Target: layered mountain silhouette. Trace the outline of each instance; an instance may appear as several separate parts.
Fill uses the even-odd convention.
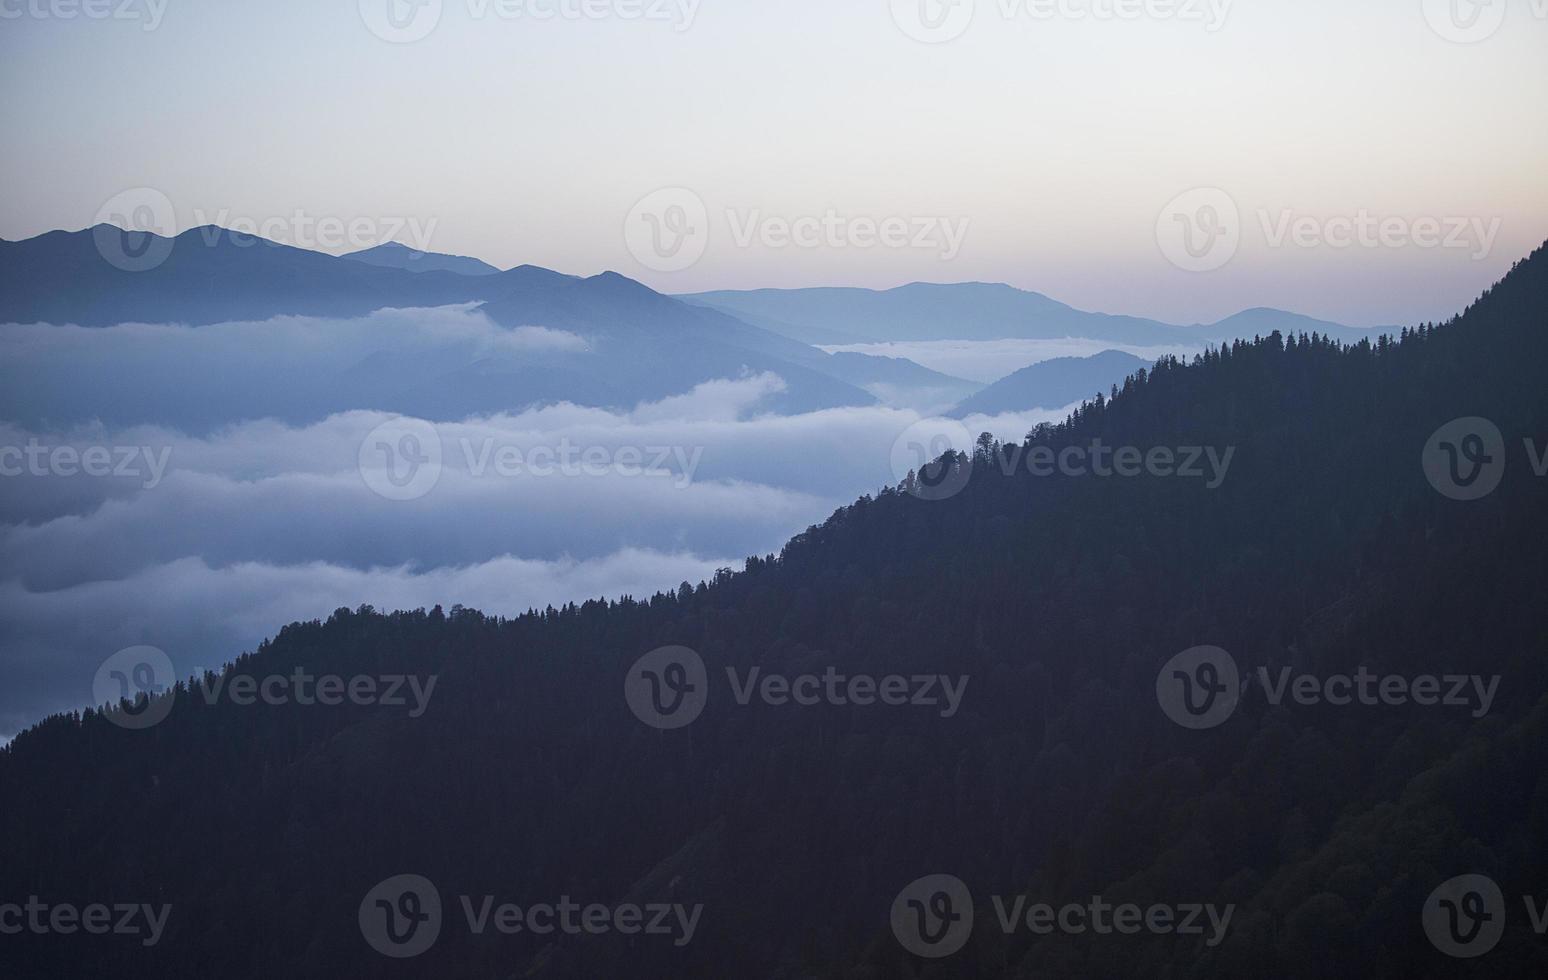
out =
[[[376,266],[403,269],[416,272],[443,271],[478,276],[499,274],[500,270],[476,258],[432,252],[418,251],[395,241],[377,246],[346,254],[344,258]]]
[[[270,416],[297,423],[364,406],[441,419],[563,401],[619,409],[684,392],[701,382],[769,372],[785,383],[764,408],[791,413],[876,402],[862,387],[893,372],[887,363],[838,358],[718,312],[674,300],[613,272],[581,278],[527,265],[482,276],[438,269],[416,271],[299,249],[213,227],[196,228],[170,239],[103,226],[75,233],[55,232],[25,241],[0,243],[0,322],[108,325],[129,322],[204,325],[287,316],[356,318],[384,308],[427,308],[470,303],[503,327],[539,326],[574,333],[585,341],[584,349],[482,356],[449,364],[415,354],[381,355],[337,375],[297,379],[284,389],[232,390],[221,377],[181,378],[175,392],[110,373],[85,385],[75,366],[19,372],[0,399],[0,411],[22,422],[95,418],[120,424],[157,421],[195,430],[242,418]],[[143,269],[122,269],[107,259],[146,255],[160,258]]]
[[[1191,345],[1265,335],[1272,332],[1313,332],[1347,342],[1374,338],[1378,332],[1343,326],[1277,310],[1253,309],[1212,324],[1181,326],[1144,318],[1081,311],[1038,293],[1005,285],[975,282],[951,284],[915,283],[887,290],[834,287],[706,292],[682,296],[687,301],[719,308],[767,329],[812,344],[829,346],[910,341],[1092,338],[1119,344],[1148,346]]]
[[[950,414],[959,418],[974,414],[993,415],[1035,408],[1061,408],[1104,393],[1151,362],[1120,351],[1105,351],[1088,357],[1053,358],[1019,370],[963,400]]]
[[[1520,905],[1548,879],[1548,646],[1539,615],[1548,580],[1548,492],[1522,440],[1548,441],[1548,250],[1538,250],[1456,320],[1350,346],[1299,332],[1230,343],[1189,362],[1168,357],[1023,441],[943,457],[928,485],[958,488],[936,500],[914,481],[856,501],[771,554],[674,592],[565,606],[503,621],[460,608],[386,614],[367,607],[284,628],[223,676],[412,674],[439,678],[423,716],[379,706],[239,705],[180,685],[154,728],[126,731],[97,711],[52,717],[0,753],[0,895],[104,896],[172,906],[163,941],[149,950],[130,937],[5,936],[5,956],[26,976],[818,977],[863,980],[932,977],[1542,976],[1548,955]],[[497,902],[703,903],[695,938],[682,946],[655,935],[472,932],[463,913]],[[768,674],[967,678],[959,711],[902,705],[741,703],[726,672],[756,669]],[[1498,677],[1491,706],[1273,702],[1279,677],[1357,674]],[[1040,932],[998,923],[1018,897],[1056,907],[1097,897],[1111,903],[1231,906],[1223,937],[1169,930]],[[1510,900],[1499,945],[1478,961],[1447,958],[1426,938],[1423,909],[1436,886],[1464,872],[1490,876]],[[366,945],[361,908],[377,883],[407,873],[430,879],[442,899],[439,938],[415,959],[388,960]],[[937,961],[904,950],[889,927],[890,910],[907,883],[937,873],[962,879],[974,912],[964,947]],[[1157,699],[1164,664],[1200,644],[1227,650],[1245,682],[1233,714],[1212,730],[1174,725]],[[707,665],[703,714],[673,731],[643,725],[623,696],[641,655],[669,644],[691,647]],[[1432,432],[1472,416],[1499,427],[1502,480],[1492,493],[1467,502],[1436,491],[1421,464]],[[1217,485],[1176,473],[1036,475],[1026,459],[1094,445],[1212,449],[1234,461]],[[966,922],[966,906],[919,903],[943,922]],[[608,281],[588,298],[636,288]]]

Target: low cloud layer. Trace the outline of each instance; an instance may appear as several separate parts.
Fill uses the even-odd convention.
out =
[[[382,411],[344,410],[307,424],[252,419],[194,435],[162,425],[0,423],[0,669],[0,737],[47,714],[89,702],[93,672],[114,651],[139,643],[162,648],[182,673],[226,662],[290,622],[365,603],[384,609],[463,605],[503,614],[600,596],[647,595],[778,549],[786,539],[859,495],[898,481],[899,444],[919,432],[917,412],[881,407],[838,409],[791,416],[768,415],[762,406],[784,383],[772,374],[709,381],[679,395],[616,412],[564,404],[448,422],[409,420]],[[1040,412],[940,425],[960,449],[982,429],[1008,440],[1063,412]],[[351,340],[323,355],[338,362],[371,357],[372,339],[350,321]],[[304,351],[263,351],[262,358],[283,389],[285,365],[304,358]],[[428,462],[400,487],[384,479],[405,474],[399,450]],[[71,346],[70,327],[59,336],[6,342]],[[544,333],[508,342],[570,343]],[[58,361],[92,360],[89,344]],[[469,330],[465,312],[438,324]],[[306,345],[310,327],[285,345]]]

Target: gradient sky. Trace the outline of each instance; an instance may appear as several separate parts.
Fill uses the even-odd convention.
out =
[[[63,17],[54,0],[0,0],[0,77],[3,81],[0,238],[90,225],[104,202],[127,187],[152,186],[168,195],[184,228],[200,216],[408,219],[434,223],[429,247],[509,266],[529,262],[580,274],[613,268],[666,291],[834,284],[886,287],[913,280],[1010,282],[1085,308],[1206,322],[1248,306],[1272,305],[1361,325],[1408,322],[1452,314],[1548,235],[1548,0],[1498,0],[1505,18],[1489,38],[1465,45],[1443,38],[1426,17],[1449,0],[1238,0],[1218,30],[1181,18],[1103,19],[1113,0],[1065,0],[1085,16],[1004,16],[1015,0],[976,0],[972,22],[952,41],[922,44],[894,22],[927,0],[673,0],[671,20],[501,18],[481,0],[446,0],[435,30],[417,43],[389,44],[368,30],[360,8],[390,0],[272,0],[261,4],[168,0],[153,31],[149,0],[127,0],[136,19]],[[937,250],[736,246],[726,210],[792,218],[815,214],[969,220],[961,253],[944,262]],[[1269,245],[1260,222],[1294,215],[1499,220],[1491,250]],[[671,185],[693,189],[709,208],[709,250],[688,270],[666,274],[641,266],[625,245],[623,221],[640,198]],[[1176,269],[1157,246],[1157,218],[1176,195],[1198,186],[1224,189],[1241,208],[1242,247],[1224,268],[1203,273]],[[527,0],[527,9],[550,10],[561,0]]]

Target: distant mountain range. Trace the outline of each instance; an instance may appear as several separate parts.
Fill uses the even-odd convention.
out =
[[[1149,361],[1121,351],[1109,350],[1092,356],[1055,358],[1021,369],[965,399],[949,414],[960,419],[974,414],[995,415],[1036,408],[1053,409],[1073,404],[1107,391],[1138,370],[1150,366]]]
[[[53,232],[23,242],[0,242],[0,322],[41,322],[104,326],[127,322],[199,325],[287,316],[355,318],[383,308],[423,308],[474,303],[496,323],[508,327],[538,325],[584,337],[586,350],[504,353],[457,365],[422,362],[416,355],[380,355],[341,377],[319,379],[314,391],[300,385],[256,393],[240,406],[225,406],[230,393],[218,378],[190,377],[171,421],[196,428],[244,417],[271,416],[296,423],[361,405],[435,418],[455,418],[560,401],[622,409],[687,391],[700,382],[769,371],[784,379],[785,390],[769,399],[766,409],[788,413],[877,402],[862,386],[892,377],[894,366],[875,359],[836,358],[801,342],[746,324],[727,314],[672,299],[613,272],[584,279],[528,265],[479,276],[438,267],[417,271],[295,248],[213,227],[195,228],[170,239],[102,226],[78,232]],[[111,422],[133,423],[166,413],[141,409],[153,391],[137,399],[125,378],[86,385],[74,372],[13,374],[0,366],[0,412],[17,421],[54,409]],[[103,256],[157,254],[166,257],[145,271],[124,271]],[[469,269],[451,256],[414,260],[391,248],[374,256],[382,262],[397,258]]]
[[[820,346],[914,341],[1088,338],[1135,346],[1196,345],[1281,332],[1317,332],[1348,343],[1380,333],[1271,309],[1251,309],[1213,324],[1178,325],[1150,319],[1081,311],[1038,293],[998,284],[972,282],[952,284],[915,283],[887,290],[835,287],[707,292],[680,296],[685,301],[720,309],[771,331]]]
[[[403,269],[415,272],[444,271],[473,276],[494,275],[500,273],[500,269],[473,257],[418,251],[396,242],[389,243],[347,254],[341,257],[376,266]]]
[[[385,308],[413,309],[472,304],[503,327],[541,326],[583,337],[584,349],[509,352],[449,363],[383,351],[338,376],[296,380],[283,393],[265,388],[242,395],[215,377],[189,378],[176,393],[132,392],[124,379],[82,379],[78,373],[25,364],[0,367],[0,412],[26,423],[31,412],[57,421],[91,418],[120,423],[146,422],[155,414],[195,429],[257,414],[298,423],[361,404],[433,418],[463,417],[561,401],[620,409],[680,393],[706,381],[771,371],[786,385],[761,408],[787,413],[882,403],[924,411],[1015,411],[1062,405],[1123,380],[1137,358],[1062,359],[1006,379],[974,399],[982,386],[896,357],[824,352],[815,346],[949,339],[962,341],[1082,337],[1122,346],[1191,347],[1235,337],[1313,331],[1345,341],[1370,333],[1278,310],[1252,309],[1212,325],[1179,326],[1146,319],[1080,311],[1044,296],[998,283],[914,284],[884,291],[832,288],[665,295],[614,272],[584,278],[528,265],[501,271],[475,258],[418,251],[395,242],[338,257],[205,225],[168,238],[101,225],[75,232],[55,231],[20,242],[0,241],[0,323],[68,323],[96,327],[130,322],[199,325],[290,316],[357,318]],[[177,399],[149,411],[146,398]]]

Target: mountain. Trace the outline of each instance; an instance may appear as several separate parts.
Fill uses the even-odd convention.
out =
[[[111,363],[88,366],[69,360],[49,360],[47,345],[0,366],[0,412],[24,424],[94,419],[117,424],[159,422],[197,431],[245,418],[270,417],[298,424],[363,406],[445,420],[560,401],[620,409],[682,393],[703,382],[769,371],[785,382],[764,408],[787,413],[874,403],[875,398],[843,378],[848,368],[815,348],[746,324],[724,313],[679,302],[613,272],[582,278],[528,265],[477,277],[441,270],[413,272],[295,248],[213,227],[197,228],[170,239],[103,226],[75,233],[55,232],[25,241],[0,243],[0,323],[71,323],[95,327],[129,322],[207,325],[290,316],[358,318],[384,308],[421,309],[471,303],[502,327],[538,326],[575,334],[586,344],[559,351],[486,353],[451,350],[367,351],[368,359],[336,370],[324,362],[296,365],[284,388],[240,377],[243,356],[216,361],[217,370],[158,377],[177,366],[163,361],[145,365],[152,376],[130,376]],[[132,271],[121,268],[129,255],[155,258]]]
[[[439,253],[418,251],[396,242],[389,242],[378,246],[343,255],[344,258],[376,266],[401,269],[414,272],[443,271],[464,275],[479,276],[498,274],[500,270],[477,258]]]
[[[25,241],[0,243],[0,323],[46,322],[101,326],[125,322],[204,324],[235,320],[260,320],[279,315],[358,316],[383,307],[430,307],[490,298],[498,288],[494,277],[471,277],[440,271],[415,274],[348,260],[210,226],[192,229],[170,238],[99,225],[79,232],[54,231]]]
[[[770,289],[708,292],[682,296],[683,300],[721,309],[768,330],[812,344],[828,346],[904,341],[1090,338],[1124,345],[1197,347],[1208,343],[1281,333],[1315,332],[1351,343],[1378,333],[1266,308],[1248,310],[1213,324],[1176,325],[1150,319],[1080,311],[1043,295],[1002,284],[972,283],[944,284],[916,283],[884,291],[848,288]]]
[[[1548,580],[1548,508],[1523,439],[1548,439],[1548,247],[1535,252],[1456,320],[1353,346],[1283,334],[1227,345],[1187,363],[1171,357],[1024,441],[939,460],[955,477],[867,495],[768,555],[679,590],[494,619],[460,607],[385,614],[367,607],[288,627],[205,684],[294,675],[438,679],[422,713],[380,704],[247,704],[184,685],[130,711],[166,711],[158,725],[131,731],[97,710],[46,719],[0,753],[0,895],[169,904],[163,941],[148,949],[134,936],[6,935],[0,954],[14,976],[815,977],[849,980],[936,977],[1540,977],[1548,957],[1519,900],[1538,902],[1548,871],[1548,646],[1539,615]],[[494,929],[478,910],[561,902],[702,907],[691,941],[635,931]],[[1439,884],[1464,873],[1490,876],[1510,905],[1467,907],[1504,925],[1497,947],[1477,961],[1448,958],[1426,938],[1426,903]],[[1472,462],[1502,476],[1495,490],[1470,501],[1440,492],[1448,473],[1421,465],[1438,429],[1471,416],[1490,419],[1503,435]],[[1177,671],[1237,697],[1216,728],[1188,728],[1167,719],[1175,656],[1203,644],[1226,651],[1243,679]],[[1096,901],[1167,911],[1138,934],[1018,927],[1012,909]],[[1096,441],[1143,454],[1209,446],[1194,477],[1157,462],[1133,477],[1069,467],[1042,476],[1030,461],[1089,453]],[[388,911],[414,927],[437,921],[418,957],[393,961],[372,951],[362,930]],[[900,928],[963,925],[964,948],[939,961],[907,953],[888,925],[896,901]],[[831,673],[839,695],[907,690],[907,704],[792,703],[778,680],[821,693]],[[1431,677],[1431,701],[1347,698],[1357,673],[1415,693]],[[969,895],[904,902],[906,884],[938,873],[959,877]],[[1224,930],[1180,931],[1170,909],[1207,904],[1231,913]],[[680,672],[641,657],[668,645],[696,650],[707,673]],[[688,702],[699,715],[679,728],[652,727],[639,720]],[[441,900],[377,887],[409,873],[432,881]],[[1441,701],[1471,680],[1495,679],[1491,700]],[[966,685],[949,714],[940,697],[946,682]]]
[[[1345,343],[1356,343],[1363,339],[1374,340],[1383,333],[1397,333],[1398,327],[1357,328],[1272,308],[1255,308],[1240,312],[1215,323],[1206,325],[1196,325],[1196,329],[1208,335],[1213,340],[1245,339],[1257,336],[1266,336],[1276,331],[1286,334],[1315,334],[1331,337]]]
[[[1087,357],[1053,358],[1019,370],[960,402],[950,414],[959,419],[975,414],[992,415],[1025,411],[1037,408],[1052,409],[1059,408],[1103,394],[1136,371],[1148,367],[1150,362],[1120,351],[1109,350]]]
[[[807,343],[828,345],[950,339],[967,340],[1093,338],[1140,345],[1195,342],[1197,336],[1188,329],[1141,318],[1080,311],[1040,294],[1001,284],[977,283],[940,284],[915,283],[883,291],[842,287],[705,292],[681,298],[756,320],[761,325]]]
[[[829,364],[829,372],[862,388],[889,406],[910,408],[925,414],[935,414],[965,397],[983,388],[982,384],[925,368],[908,359],[850,352],[833,352]]]

